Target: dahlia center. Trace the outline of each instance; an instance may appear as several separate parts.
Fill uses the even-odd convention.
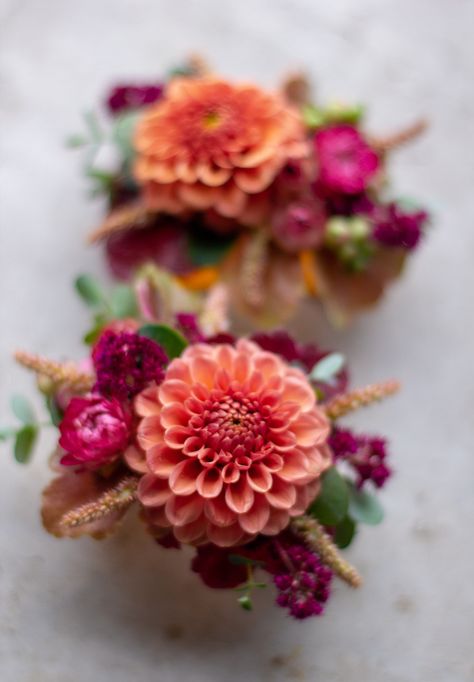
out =
[[[202,121],[205,129],[210,130],[214,129],[219,126],[222,120],[220,113],[216,110],[210,110],[206,111],[203,117]]]

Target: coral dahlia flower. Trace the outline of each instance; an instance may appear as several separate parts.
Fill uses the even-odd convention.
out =
[[[170,83],[162,99],[147,110],[138,124],[135,140],[136,153],[135,178],[143,186],[145,201],[151,210],[179,213],[186,209],[197,210],[215,209],[221,216],[240,218],[248,206],[250,197],[266,190],[289,159],[303,158],[308,152],[303,123],[298,112],[287,104],[281,96],[268,93],[255,86],[246,84],[237,85],[215,78],[192,78],[177,78]]]
[[[138,490],[139,500],[146,509],[148,518],[154,526],[171,528],[179,541],[195,544],[210,542],[220,546],[232,546],[247,542],[258,533],[273,535],[285,528],[292,517],[302,514],[318,492],[320,474],[331,464],[327,442],[329,430],[328,420],[316,403],[314,392],[303,373],[272,353],[263,350],[251,341],[239,340],[235,347],[227,344],[197,344],[188,348],[181,357],[172,361],[160,386],[146,389],[136,398],[135,407],[139,417],[138,442],[141,448],[128,448],[127,459],[129,465],[142,474]]]

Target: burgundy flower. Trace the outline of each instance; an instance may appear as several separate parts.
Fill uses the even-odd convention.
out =
[[[280,549],[284,556],[282,561],[284,568],[274,575],[274,584],[279,592],[276,602],[279,606],[287,608],[292,616],[297,619],[303,619],[308,617],[323,614],[324,606],[330,595],[330,585],[332,578],[332,571],[322,563],[318,556],[301,544],[296,544]]]
[[[150,85],[139,86],[135,85],[122,85],[114,87],[108,95],[106,104],[109,111],[112,115],[116,115],[131,109],[137,109],[155,102],[161,98],[164,89],[162,84],[154,84]]]
[[[423,228],[428,220],[428,213],[422,210],[409,212],[405,210],[399,205],[393,202],[385,206],[380,206],[374,211],[373,218],[375,225],[373,236],[375,240],[384,245],[390,247],[398,247],[405,248],[409,250],[414,249],[418,244],[422,235]]]
[[[371,481],[376,487],[381,488],[392,474],[392,470],[386,465],[387,452],[385,439],[378,437],[372,437],[364,435],[356,435],[348,429],[334,428],[329,440],[329,444],[332,450],[335,459],[344,459],[352,466],[357,475],[356,485],[360,489],[367,481]]]
[[[175,318],[177,328],[190,343],[197,343],[205,341],[205,337],[200,328],[198,322],[196,315],[191,313],[176,313]]]
[[[130,399],[152,383],[160,383],[164,375],[164,368],[168,361],[167,357],[160,345],[150,339],[140,336],[135,333],[124,332],[118,333],[109,330],[102,334],[93,351],[93,361],[97,377],[95,390],[103,395],[117,398],[122,401]]]
[[[362,192],[368,185],[373,176],[379,168],[380,162],[376,152],[369,146],[356,128],[349,125],[337,125],[319,130],[314,138],[319,169],[319,182],[329,190],[346,194],[356,194]]]
[[[95,469],[116,459],[127,447],[130,438],[132,417],[116,399],[107,399],[95,394],[89,396],[72,398],[67,407],[63,420],[59,426],[60,434],[59,444],[67,453],[60,460],[62,465],[69,466],[82,466],[89,469]]]
[[[274,239],[282,249],[292,253],[307,249],[314,249],[322,242],[327,218],[322,201],[315,200],[295,201],[276,214],[272,224],[272,231]]]

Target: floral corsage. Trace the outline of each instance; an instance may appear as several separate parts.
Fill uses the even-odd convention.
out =
[[[391,151],[416,136],[425,127],[422,121],[386,138],[376,137],[365,131],[362,107],[314,104],[303,77],[289,78],[278,91],[269,92],[254,84],[233,82],[209,72],[198,59],[158,82],[146,85],[121,85],[108,94],[106,122],[87,115],[88,134],[71,139],[71,145],[87,147],[86,173],[107,196],[109,211],[104,221],[90,236],[92,242],[103,241],[110,267],[117,278],[128,279],[137,266],[151,261],[177,274],[189,289],[206,289],[218,280],[230,283],[233,305],[249,316],[259,325],[275,325],[291,315],[304,294],[320,298],[333,322],[341,324],[379,299],[386,285],[400,274],[408,254],[417,247],[427,228],[428,213],[409,200],[396,200],[387,196],[386,162]]]
[[[44,491],[41,515],[46,530],[58,537],[104,537],[115,531],[125,514],[137,510],[144,527],[160,546],[177,550],[184,544],[196,548],[191,567],[208,587],[237,589],[240,606],[252,609],[252,591],[272,583],[277,592],[276,603],[298,619],[321,614],[330,594],[332,578],[338,577],[355,588],[362,582],[358,572],[344,559],[341,552],[353,539],[358,523],[376,524],[382,520],[382,509],[374,494],[392,474],[383,437],[357,434],[339,424],[344,415],[393,393],[399,387],[394,380],[352,390],[344,357],[296,342],[285,332],[259,333],[249,338],[236,338],[216,322],[210,330],[206,310],[175,315],[171,324],[147,321],[132,293],[121,285],[109,300],[92,280],[82,277],[76,283],[81,294],[92,306],[103,306],[109,316],[100,330],[88,335],[90,353],[79,362],[59,362],[19,350],[15,360],[35,373],[53,426],[58,429],[57,448],[49,461],[56,475]],[[14,455],[19,462],[28,461],[40,427],[34,411],[25,399],[16,395],[11,402],[20,426],[1,430],[1,438],[14,440]],[[111,311],[121,308],[122,319],[113,319]]]

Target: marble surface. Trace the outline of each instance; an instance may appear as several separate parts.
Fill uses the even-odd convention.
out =
[[[349,356],[357,383],[398,375],[405,387],[402,395],[354,418],[353,423],[390,435],[396,476],[382,497],[388,516],[384,527],[362,531],[349,556],[364,574],[365,587],[356,593],[339,584],[324,617],[300,625],[271,607],[272,594],[260,594],[253,614],[238,611],[231,593],[206,590],[188,569],[185,553],[159,551],[130,521],[118,536],[101,544],[90,540],[59,541],[43,533],[38,519],[39,493],[50,476],[45,463],[53,442],[45,433],[35,461],[23,468],[15,464],[7,449],[1,445],[0,508],[0,679],[4,682],[152,682],[323,680],[327,682],[466,682],[474,680],[472,546],[474,453],[472,360],[474,268],[472,143],[474,138],[473,45],[474,6],[470,0],[332,0],[265,0],[260,1],[166,0],[0,0],[0,422],[8,420],[8,396],[13,390],[35,396],[31,377],[12,365],[9,353],[20,346],[53,356],[81,357],[79,339],[88,317],[70,289],[73,275],[79,272],[103,273],[99,251],[83,247],[84,236],[101,214],[100,203],[87,201],[78,158],[63,146],[64,137],[80,128],[80,112],[92,108],[115,78],[153,77],[193,48],[206,54],[224,73],[273,85],[289,66],[309,69],[321,97],[370,102],[371,130],[384,133],[425,114],[432,120],[430,134],[392,159],[395,190],[425,199],[435,211],[436,224],[401,282],[394,287],[382,306],[342,335],[330,330],[315,308],[302,312],[294,324],[301,337],[338,347]]]

